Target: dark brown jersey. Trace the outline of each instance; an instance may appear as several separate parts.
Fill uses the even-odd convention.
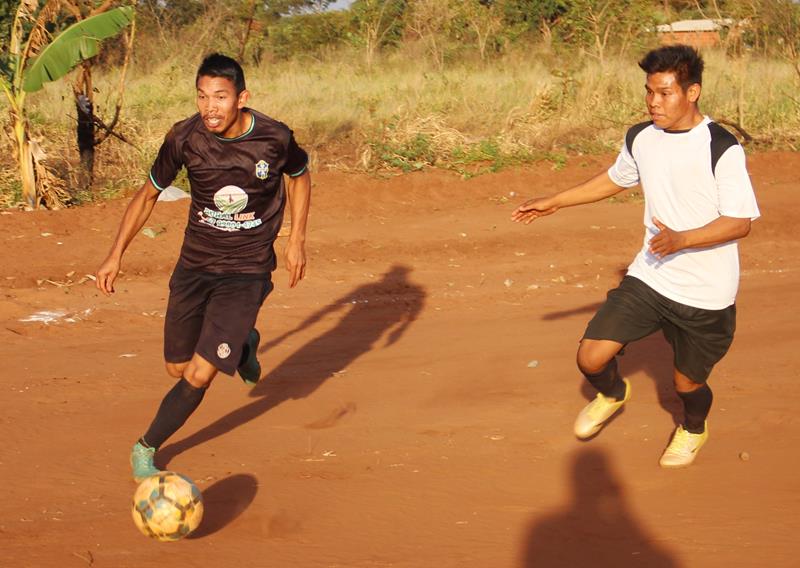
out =
[[[159,191],[170,185],[182,167],[186,167],[191,189],[191,206],[179,263],[187,269],[218,273],[263,274],[275,269],[276,263],[273,245],[281,224],[286,200],[283,175],[299,176],[306,170],[308,158],[306,152],[297,145],[292,132],[286,125],[250,109],[244,109],[252,118],[250,127],[240,137],[229,139],[218,137],[206,129],[199,114],[175,124],[166,136],[151,170],[150,179]]]

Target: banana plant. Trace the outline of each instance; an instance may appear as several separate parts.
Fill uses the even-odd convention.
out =
[[[48,27],[56,22],[62,10],[68,4],[62,0],[22,0],[17,8],[12,27],[8,53],[3,55],[0,65],[0,85],[8,100],[14,144],[14,155],[18,164],[24,201],[27,208],[37,208],[41,197],[39,190],[41,180],[37,176],[35,159],[36,149],[28,135],[28,126],[25,110],[26,94],[40,90],[46,82],[57,80],[69,73],[76,65],[98,54],[100,41],[115,36],[134,19],[134,9],[130,6],[120,7],[76,22],[51,38]]]

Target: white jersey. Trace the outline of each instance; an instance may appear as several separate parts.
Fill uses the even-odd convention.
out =
[[[641,183],[645,199],[643,247],[629,267],[628,274],[641,280],[661,294],[677,302],[698,308],[714,310],[723,309],[734,303],[739,283],[738,245],[736,241],[709,247],[686,249],[659,259],[648,250],[650,241],[659,231],[652,221],[654,217],[673,230],[681,231],[699,228],[722,216],[756,219],[760,214],[746,167],[744,151],[734,136],[705,116],[701,123],[688,131],[668,132],[650,123],[643,123],[630,129],[626,137],[626,142],[615,163],[608,171],[609,178],[620,187],[631,187]]]

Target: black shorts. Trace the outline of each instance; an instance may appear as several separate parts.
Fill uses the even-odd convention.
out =
[[[706,310],[679,303],[663,296],[635,277],[625,276],[618,288],[609,291],[606,301],[589,323],[584,335],[584,339],[610,340],[625,344],[642,338],[660,329],[673,348],[675,368],[694,382],[700,384],[706,381],[713,367],[727,352],[733,340],[736,322],[736,311],[735,304],[721,310]]]
[[[172,363],[183,363],[189,361],[196,352],[224,373],[232,376],[236,371],[248,333],[254,326],[261,305],[273,287],[269,273],[259,275],[239,274],[220,274],[188,270],[177,265],[169,282],[170,292],[168,306],[165,318],[164,355],[166,361]]]

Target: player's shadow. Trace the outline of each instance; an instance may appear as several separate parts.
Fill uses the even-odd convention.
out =
[[[647,568],[676,568],[680,566],[674,554],[656,542],[636,520],[627,505],[623,488],[615,477],[605,454],[599,450],[583,446],[574,457],[571,470],[572,496],[566,506],[533,521],[528,531],[524,546],[522,568],[559,568],[589,566],[596,568],[638,567]]]
[[[247,474],[236,474],[216,482],[203,491],[204,514],[200,526],[186,538],[193,539],[202,538],[215,533],[229,524],[244,512],[253,501],[258,490],[258,482],[254,476]]]
[[[341,313],[341,317],[334,327],[308,342],[261,379],[249,395],[257,399],[233,411],[193,434],[160,450],[156,458],[159,465],[164,468],[170,460],[184,451],[222,435],[256,418],[285,401],[307,397],[337,373],[345,369],[361,356],[377,347],[387,347],[398,341],[423,310],[426,294],[424,288],[409,281],[410,267],[395,264],[380,280],[358,287],[307,318],[296,327],[264,345],[259,351],[268,357],[270,348],[329,316]],[[323,427],[333,425],[340,417],[354,409],[354,405],[349,405],[334,416]],[[378,343],[385,336],[385,342]]]

